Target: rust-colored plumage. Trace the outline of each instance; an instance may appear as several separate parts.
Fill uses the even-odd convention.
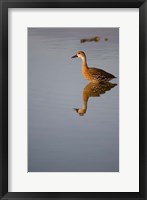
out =
[[[92,82],[88,83],[85,87],[83,91],[82,99],[82,103],[83,101],[82,107],[73,109],[81,116],[82,116],[86,113],[88,105],[88,101],[89,97],[98,97],[104,94],[108,91],[109,91],[117,85],[117,84],[112,83],[108,82],[103,82],[99,83],[97,82],[93,83],[95,82]]]
[[[85,78],[91,82],[104,82],[112,80],[113,78],[117,78],[115,76],[101,69],[88,67],[86,59],[86,56],[84,52],[82,51],[78,51],[75,56],[71,57],[73,58],[78,57],[82,59],[82,73]]]

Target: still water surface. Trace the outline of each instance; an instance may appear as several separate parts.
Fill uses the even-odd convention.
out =
[[[29,28],[28,31],[28,171],[32,172],[119,172],[119,80],[119,29],[115,28]],[[92,85],[81,75],[81,59],[70,59],[79,50],[85,51],[87,58],[87,62],[89,66],[101,68],[117,77],[109,83],[102,86]],[[100,42],[90,42],[80,43],[80,39],[93,37],[96,36],[101,36]],[[77,113],[75,109],[81,108],[86,101],[88,107],[81,116]],[[104,41],[106,37],[108,40]]]

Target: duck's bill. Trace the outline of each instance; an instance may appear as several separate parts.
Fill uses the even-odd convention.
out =
[[[74,109],[77,113],[79,109],[78,108],[74,108]]]
[[[75,55],[73,56],[71,57],[74,58],[78,57],[79,56]]]

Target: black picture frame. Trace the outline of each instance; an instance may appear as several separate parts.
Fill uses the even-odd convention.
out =
[[[36,199],[76,199],[111,199],[130,199],[132,200],[147,199],[147,190],[144,188],[147,188],[147,147],[146,124],[146,94],[147,80],[146,82],[147,75],[146,64],[147,58],[146,54],[147,46],[146,34],[147,36],[147,4],[146,0],[0,0],[0,42],[1,46],[0,51],[0,198],[3,199]],[[139,8],[139,192],[97,192],[85,192],[87,193],[79,192],[57,192],[59,193],[51,192],[8,192],[8,9],[10,8]]]

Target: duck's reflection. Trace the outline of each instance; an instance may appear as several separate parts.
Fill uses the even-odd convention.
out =
[[[105,93],[115,87],[118,84],[111,83],[109,82],[97,83],[89,82],[91,83],[87,84],[83,91],[82,99],[83,103],[82,107],[80,108],[74,108],[75,111],[81,116],[82,116],[86,113],[88,105],[88,101],[89,97],[97,97]]]

